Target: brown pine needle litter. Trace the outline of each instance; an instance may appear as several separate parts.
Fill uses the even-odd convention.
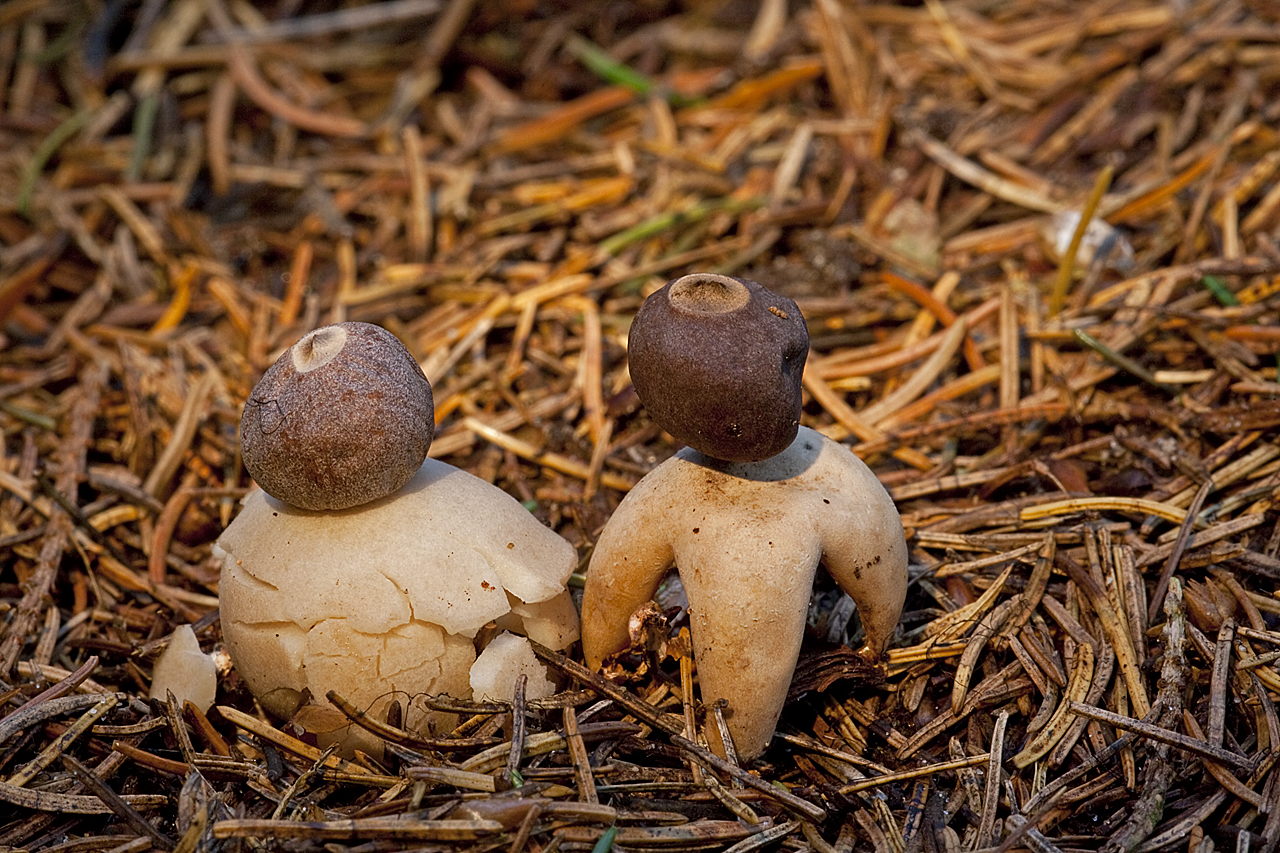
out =
[[[1280,826],[1280,6],[1261,0],[940,0],[904,5],[847,0],[578,4],[481,0],[8,2],[0,7],[0,851],[447,850],[547,853],[557,850],[1038,851],[1277,850]],[[508,704],[431,699],[459,720],[456,729],[415,733],[333,694],[330,708],[383,742],[382,755],[339,756],[315,743],[316,720],[265,717],[222,655],[218,699],[209,712],[148,699],[152,664],[177,625],[191,622],[205,651],[221,652],[215,542],[251,485],[240,463],[237,429],[243,399],[275,357],[313,327],[345,319],[380,323],[402,339],[434,384],[439,425],[431,453],[500,486],[577,547],[584,566],[601,527],[628,488],[677,449],[639,406],[626,373],[627,326],[645,296],[670,278],[697,270],[750,277],[797,300],[811,329],[804,422],[863,456],[899,503],[911,553],[911,588],[899,633],[879,670],[857,660],[858,620],[825,577],[814,592],[808,639],[773,747],[750,765],[709,753],[702,735],[733,709],[702,707],[678,609],[602,678],[570,653],[538,652],[563,681],[553,698]]]

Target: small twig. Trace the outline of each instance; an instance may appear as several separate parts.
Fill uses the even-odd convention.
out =
[[[1056,558],[1057,565],[1066,570],[1067,574],[1085,594],[1114,650],[1133,708],[1139,717],[1145,717],[1151,706],[1126,621],[1122,621],[1111,605],[1111,600],[1091,575],[1065,553],[1059,553]]]
[[[565,737],[573,764],[575,778],[579,791],[579,801],[598,805],[599,800],[594,777],[590,763],[590,758],[580,733],[575,708],[565,707],[562,711],[562,717],[565,733]]]
[[[592,479],[591,467],[561,454],[540,450],[534,445],[496,429],[473,417],[466,417],[463,422],[464,426],[480,437],[508,450],[529,461],[577,478],[586,481]],[[630,480],[615,474],[601,473],[598,480],[602,485],[625,492],[630,490],[635,484]]]
[[[328,760],[339,748],[339,744],[335,743],[326,748],[317,759],[300,774],[281,795],[270,818],[276,820],[281,818],[294,798],[313,778],[324,775],[324,765]]]
[[[42,770],[59,758],[71,744],[89,729],[104,715],[117,706],[119,700],[116,694],[106,694],[32,760],[20,768],[5,781],[9,784],[21,787],[26,785]]]
[[[1169,393],[1177,393],[1177,388],[1157,380],[1153,374],[1144,367],[1140,363],[1098,340],[1082,329],[1076,328],[1071,331],[1074,335],[1083,345],[1096,352],[1115,366],[1127,372],[1153,387]]]
[[[520,824],[509,848],[507,853],[521,853],[527,845],[533,829],[544,809],[544,804],[540,802],[535,802],[526,813]]]
[[[40,491],[60,507],[74,521],[77,528],[82,531],[96,544],[100,546],[118,560],[126,563],[129,562],[113,541],[94,527],[89,518],[68,496],[59,491],[56,485],[42,471],[37,471],[34,480]]]
[[[99,656],[93,655],[86,659],[84,663],[69,675],[26,702],[23,707],[36,707],[41,703],[65,696],[87,681],[96,670],[99,664]],[[4,738],[0,738],[2,744]]]
[[[1130,807],[1131,813],[1125,822],[1115,829],[1102,849],[1103,853],[1128,853],[1149,836],[1163,815],[1166,794],[1173,780],[1174,768],[1168,757],[1168,746],[1161,740],[1145,762],[1141,791]],[[1165,726],[1175,725],[1182,715],[1183,695],[1188,678],[1185,656],[1186,622],[1181,583],[1175,580],[1171,584],[1164,606],[1166,619],[1163,635],[1166,647],[1162,666],[1159,691],[1154,707],[1160,710],[1154,728],[1166,732]]]
[[[1013,826],[1013,831],[1008,834],[996,849],[994,853],[1005,853],[1020,846],[1026,846],[1036,853],[1061,853],[1061,849],[1048,840],[1038,828],[1037,825],[1044,814],[1056,804],[1056,798],[1051,798],[1033,815],[1029,818],[1021,814],[1011,814],[1006,821],[1006,826]]]
[[[396,744],[419,749],[443,752],[449,752],[487,748],[502,742],[500,738],[488,737],[472,738],[423,737],[405,729],[394,727],[373,717],[334,691],[329,691],[326,695],[327,699],[355,724],[384,740]],[[505,710],[505,706],[495,705],[495,713]]]
[[[181,485],[170,497],[164,508],[155,521],[153,536],[148,557],[148,576],[153,584],[161,585],[166,582],[167,559],[172,537],[182,516],[193,496],[193,488],[197,480],[197,475],[193,470],[185,476]],[[124,558],[117,556],[122,562],[129,563]]]
[[[214,40],[226,42],[235,41],[245,44],[258,44],[270,42],[284,42],[354,31],[366,30],[394,23],[414,20],[435,14],[441,8],[441,0],[384,0],[364,6],[345,7],[332,12],[310,14],[273,21],[252,29],[238,27],[231,31],[219,33]]]
[[[321,756],[321,751],[280,731],[272,726],[250,715],[229,706],[219,705],[216,709],[226,721],[249,731],[266,741],[312,762],[318,761]],[[334,756],[325,761],[325,765],[337,770],[365,775],[369,773],[365,768]]]
[[[124,798],[117,793],[73,756],[63,753],[60,759],[84,786],[91,791],[119,817],[131,826],[150,837],[158,847],[164,850],[171,850],[174,845],[173,840],[164,835],[149,822]]]
[[[1086,704],[1072,702],[1069,708],[1072,712],[1105,723],[1201,756],[1210,760],[1252,771],[1256,761],[1222,748],[1159,726]]]
[[[1214,478],[1208,477],[1200,486],[1188,509],[1168,558],[1162,570],[1154,590],[1149,598],[1148,611],[1148,621],[1154,621],[1162,609],[1169,584],[1191,537],[1198,516],[1208,495],[1215,487]]]
[[[42,142],[28,160],[24,168],[18,194],[17,210],[25,216],[29,214],[31,202],[39,177],[45,165],[61,147],[86,125],[93,116],[93,112],[87,109],[82,109],[63,120]]]
[[[197,754],[186,727],[182,712],[182,708],[173,692],[167,691],[164,705],[171,732],[179,747],[179,751],[187,763],[194,763]]]
[[[959,179],[968,182],[992,195],[1031,210],[1054,213],[1064,209],[1065,205],[1023,185],[1000,177],[957,154],[949,148],[920,131],[910,131],[906,139],[910,143],[919,146],[925,154]]]
[[[967,324],[963,318],[958,318],[948,329],[942,343],[929,358],[912,373],[911,377],[890,394],[861,410],[860,417],[868,423],[877,424],[894,414],[916,398],[933,383],[947,366],[963,342],[967,340]]]
[[[986,753],[895,772],[882,776],[870,777],[843,785],[837,790],[843,794],[850,794],[902,781],[927,777],[940,773],[990,763],[991,754]]]
[[[994,840],[994,823],[999,800],[1000,783],[1002,772],[1001,767],[1005,732],[1009,715],[1007,711],[1002,711],[997,715],[992,735],[991,748],[987,756],[988,770],[984,792],[977,841],[978,846],[983,847],[989,846]]]
[[[178,470],[200,424],[205,404],[216,383],[216,375],[207,372],[202,374],[187,398],[186,403],[174,426],[170,439],[144,482],[145,491],[154,497],[158,497],[167,490],[172,479]]]
[[[773,826],[734,844],[725,850],[724,853],[748,853],[765,847],[792,834],[801,827],[798,821],[788,821]]]
[[[212,826],[213,838],[305,839],[309,842],[368,842],[382,840],[391,840],[403,843],[411,841],[467,841],[492,837],[504,831],[501,823],[489,820],[426,820],[410,819],[389,821],[380,818],[322,821],[273,820],[263,819],[233,819],[219,821]]]
[[[505,778],[512,787],[521,787],[523,783],[519,771],[520,762],[524,747],[527,725],[525,700],[528,678],[526,673],[522,672],[517,676],[514,686],[511,715],[512,723],[512,733],[509,753],[505,771]]]
[[[735,765],[740,763],[733,738],[728,726],[725,711],[727,700],[720,698],[713,703],[710,709],[721,745],[724,750],[726,759]],[[741,785],[735,779],[735,786]]]

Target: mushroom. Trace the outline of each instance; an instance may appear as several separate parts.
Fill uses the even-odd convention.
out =
[[[501,489],[444,462],[426,458],[392,493],[345,509],[315,510],[295,505],[266,489],[247,494],[241,512],[216,543],[223,556],[220,603],[224,639],[237,671],[265,709],[283,718],[292,718],[309,703],[322,706],[330,690],[372,713],[382,715],[392,698],[409,702],[404,725],[420,732],[451,723],[452,717],[431,713],[422,698],[432,695],[471,696],[470,670],[477,657],[476,638],[489,623],[532,635],[540,643],[562,649],[578,638],[578,617],[564,584],[577,563],[576,550]],[[354,350],[357,366],[342,364],[345,350],[328,355],[329,377],[321,400],[254,390],[254,400],[275,399],[280,420],[287,425],[296,414],[284,403],[296,401],[309,419],[325,422],[275,446],[280,456],[264,453],[258,461],[266,482],[277,483],[274,466],[286,466],[294,483],[307,483],[307,497],[326,504],[326,496],[316,484],[329,482],[330,475],[309,470],[299,459],[330,472],[335,469],[321,448],[297,445],[313,435],[323,448],[368,444],[372,428],[362,409],[403,405],[411,410],[392,413],[397,433],[414,432],[422,395],[401,393],[390,378],[414,372],[384,366],[363,348]],[[351,377],[361,390],[371,375],[387,385],[374,405],[340,385]],[[377,751],[378,743],[354,728],[334,735],[346,747]],[[386,483],[400,476],[369,470],[365,482]],[[288,352],[285,376],[308,357]],[[387,466],[402,466],[402,454],[391,453]],[[329,333],[323,328],[294,347],[315,336],[327,341]],[[511,690],[518,672],[511,671],[506,683]],[[374,452],[368,464],[378,466],[382,457]]]
[[[807,347],[795,345],[794,328],[805,329],[796,305],[753,283],[713,275],[692,275],[677,280],[651,296],[638,314],[630,332],[631,368],[638,392],[660,426],[692,443],[646,476],[623,500],[600,535],[587,572],[582,615],[582,642],[588,665],[594,668],[628,645],[628,617],[647,602],[674,565],[687,592],[695,658],[704,703],[728,700],[728,726],[738,754],[749,759],[765,750],[781,713],[800,650],[815,573],[820,562],[857,605],[866,637],[860,655],[877,662],[891,639],[905,599],[907,554],[903,529],[892,499],[870,469],[846,448],[798,424],[797,391]],[[738,360],[755,362],[730,379],[734,393],[716,403],[718,379]],[[685,362],[679,353],[713,353],[714,370]],[[788,431],[793,436],[779,453],[752,459]],[[716,727],[707,727],[712,747],[725,754]],[[678,315],[678,333],[650,321],[662,324]],[[774,405],[774,412],[751,412],[749,406]],[[689,319],[706,315],[705,332]],[[671,381],[663,387],[655,360]],[[670,389],[691,400],[668,400]],[[742,426],[740,437],[726,426]],[[680,412],[679,423],[664,419]]]

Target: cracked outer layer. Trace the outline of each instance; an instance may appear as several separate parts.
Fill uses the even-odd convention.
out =
[[[799,654],[815,572],[820,562],[857,605],[867,638],[862,654],[874,661],[884,653],[899,620],[907,587],[907,552],[903,528],[893,501],[870,469],[848,449],[807,428],[800,428],[796,439],[783,453],[757,463],[723,463],[686,448],[643,478],[621,503],[599,537],[586,578],[582,615],[582,642],[588,667],[598,669],[604,659],[628,646],[628,617],[650,599],[671,567],[676,566],[688,596],[693,645],[703,703],[728,700],[728,726],[739,754],[750,759],[766,749],[780,715]],[[724,753],[714,726],[710,727],[711,746]]]
[[[256,490],[246,497],[242,511],[217,541],[224,556],[219,594],[223,634],[234,666],[263,707],[282,718],[292,717],[309,697],[322,706],[330,689],[378,716],[390,699],[445,694],[464,699],[471,694],[469,671],[477,656],[472,638],[491,619],[553,648],[564,648],[578,638],[578,618],[564,583],[577,564],[575,549],[499,488],[440,461],[427,460],[406,486],[387,498],[345,511],[311,512],[293,507]],[[418,730],[428,729],[430,717],[420,700],[410,704],[405,726]]]
[[[797,435],[802,401],[801,380],[808,349],[808,334],[803,317],[794,301],[773,293],[757,283],[714,274],[697,273],[674,280],[650,296],[641,307],[630,329],[628,345],[630,373],[638,396],[656,423],[678,440],[714,458],[739,462],[763,460],[786,449]]]
[[[430,383],[403,344],[392,333],[370,323],[350,322],[319,328],[303,337],[267,370],[246,402],[240,427],[244,465],[256,482],[271,496],[306,510],[346,509],[383,497],[399,489],[414,475],[427,453],[434,434],[434,410]]]

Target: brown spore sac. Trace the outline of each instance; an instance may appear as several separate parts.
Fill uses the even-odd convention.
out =
[[[306,335],[268,369],[246,402],[241,422],[241,440],[244,465],[256,482],[271,496],[306,510],[344,510],[387,496],[404,485],[421,466],[434,435],[434,408],[430,384],[411,354],[395,336],[380,327],[368,323],[348,322],[320,328]]]
[[[772,292],[758,283],[716,274],[695,273],[670,282],[645,300],[632,325],[629,340],[630,370],[636,393],[657,424],[678,440],[711,457],[732,462],[760,461],[785,450],[797,435],[802,401],[801,380],[808,349],[808,332],[796,302]]]

